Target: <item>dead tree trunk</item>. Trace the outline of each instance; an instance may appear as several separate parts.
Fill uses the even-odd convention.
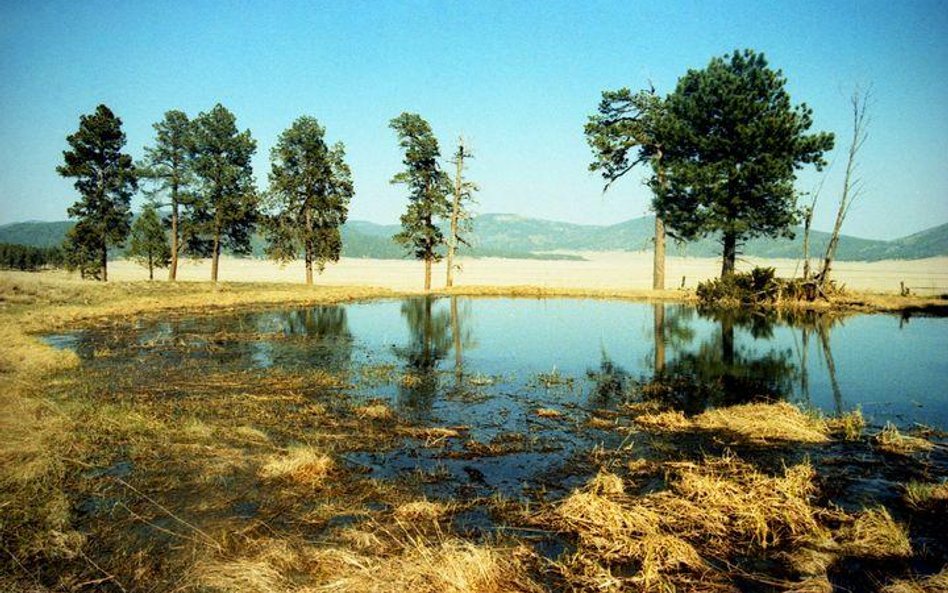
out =
[[[830,280],[831,267],[835,257],[842,225],[853,202],[861,192],[861,185],[860,180],[854,177],[857,155],[867,138],[868,115],[867,106],[869,91],[863,92],[856,88],[851,99],[853,123],[853,132],[849,149],[842,193],[832,234],[825,253],[819,277],[821,288],[827,288]]]

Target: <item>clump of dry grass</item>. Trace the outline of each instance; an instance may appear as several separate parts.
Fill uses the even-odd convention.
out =
[[[897,557],[908,557],[912,555],[912,549],[906,528],[894,521],[886,508],[882,507],[868,509],[857,515],[852,524],[841,530],[841,538],[843,542],[843,548],[848,554],[874,558]]]
[[[258,559],[251,560],[243,559],[225,561],[207,561],[196,564],[192,569],[189,580],[196,584],[201,589],[218,593],[244,593],[250,591],[261,593],[287,593],[290,589],[290,584],[282,574],[267,561]]]
[[[888,422],[885,427],[874,437],[875,442],[878,447],[884,451],[897,454],[906,455],[923,452],[927,452],[933,450],[933,444],[929,441],[925,439],[901,434],[896,426]]]
[[[267,434],[259,429],[251,426],[240,426],[234,429],[234,434],[249,441],[254,442],[264,443],[270,440]]]
[[[913,578],[896,580],[888,584],[882,588],[880,593],[944,593],[948,592],[948,566],[937,573],[923,578]]]
[[[562,412],[558,410],[550,408],[539,408],[533,411],[538,417],[545,418],[558,418],[563,416]]]
[[[373,420],[389,420],[395,417],[394,411],[387,405],[383,403],[374,403],[354,408],[354,412],[361,418],[367,418]]]
[[[399,381],[402,387],[409,389],[414,388],[420,386],[423,382],[422,377],[417,374],[413,373],[405,373]]]
[[[332,458],[307,445],[293,445],[286,452],[271,456],[260,469],[260,475],[265,478],[276,479],[287,479],[304,484],[316,485],[322,482],[335,465]]]
[[[929,509],[938,506],[944,506],[948,505],[948,482],[932,483],[928,483],[913,481],[906,484],[904,488],[904,498],[907,504],[916,509]]]
[[[617,476],[601,473],[556,506],[552,516],[543,519],[566,532],[576,534],[579,544],[576,554],[559,566],[564,575],[590,574],[589,566],[576,565],[591,558],[603,565],[602,578],[619,580],[644,590],[669,590],[714,571],[704,558],[741,554],[789,544],[807,537],[822,536],[823,532],[809,499],[813,493],[814,470],[808,463],[788,468],[782,476],[771,477],[758,472],[751,466],[732,457],[707,459],[703,464],[682,463],[670,465],[669,489],[639,497],[626,496],[621,480]],[[632,577],[619,577],[607,568],[614,564],[632,566]]]
[[[412,522],[426,521],[431,522],[436,522],[453,513],[457,506],[452,503],[445,503],[423,499],[404,503],[396,507],[393,514],[397,520]]]
[[[694,418],[695,425],[700,428],[714,430],[724,430],[752,440],[779,440],[801,442],[819,443],[828,441],[826,423],[820,419],[804,413],[797,407],[785,402],[776,403],[757,403],[738,405],[707,411]]]
[[[538,593],[543,590],[528,576],[527,565],[533,558],[532,552],[522,546],[509,549],[487,546],[480,546],[453,538],[436,542],[410,537],[402,546],[399,554],[388,557],[367,557],[341,550],[330,551],[326,562],[337,567],[336,573],[319,590],[343,593],[401,593],[407,591],[414,593]]]
[[[620,477],[613,473],[600,471],[587,483],[586,488],[594,494],[605,496],[610,496],[621,495],[625,493],[625,489],[623,481]]]
[[[610,430],[617,427],[616,421],[598,416],[590,416],[584,424],[588,427],[600,430]]]
[[[866,425],[865,420],[860,409],[857,409],[828,420],[827,424],[833,431],[842,433],[845,440],[850,441],[854,441],[859,440]]]
[[[655,430],[677,432],[675,431],[701,430],[724,431],[746,439],[763,442],[774,440],[815,443],[827,442],[828,427],[824,421],[811,415],[806,414],[796,407],[785,402],[776,403],[756,403],[737,405],[708,411],[689,419],[681,411],[669,410],[643,414],[636,417],[635,422],[643,427]]]
[[[641,414],[635,418],[635,422],[643,427],[656,430],[675,431],[688,429],[692,427],[692,423],[681,411],[675,410],[667,410],[663,411]]]

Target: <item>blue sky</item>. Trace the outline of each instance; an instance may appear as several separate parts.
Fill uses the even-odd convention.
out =
[[[784,70],[793,102],[807,102],[814,110],[815,128],[839,135],[815,220],[816,229],[830,229],[841,182],[851,121],[848,99],[855,85],[873,85],[871,134],[859,164],[866,190],[851,212],[846,233],[887,240],[948,221],[948,5],[942,2],[434,2],[11,2],[0,2],[0,222],[63,219],[75,195],[70,183],[54,171],[80,116],[104,101],[124,120],[129,150],[137,159],[153,140],[152,124],[170,109],[182,109],[193,116],[221,101],[258,140],[255,172],[259,185],[266,186],[269,152],[279,133],[301,114],[314,115],[327,127],[329,139],[345,142],[356,185],[350,218],[395,223],[405,204],[404,190],[387,182],[402,164],[389,120],[403,111],[416,111],[431,122],[445,152],[460,133],[470,140],[476,155],[468,174],[481,185],[478,212],[503,212],[593,224],[613,223],[648,213],[649,195],[636,176],[628,178],[603,195],[601,181],[586,169],[591,156],[581,130],[605,89],[654,85],[665,94],[688,68],[703,68],[712,57],[743,47],[765,52],[772,66]],[[808,171],[797,183],[801,190],[813,190],[820,176]]]

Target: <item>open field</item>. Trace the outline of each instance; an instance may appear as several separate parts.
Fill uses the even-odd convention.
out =
[[[525,285],[552,288],[631,290],[651,289],[652,258],[649,252],[614,252],[592,253],[580,253],[587,261],[564,261],[488,259],[461,259],[463,269],[456,277],[456,286],[506,286]],[[909,261],[839,262],[834,269],[834,278],[849,289],[882,293],[898,293],[902,280],[915,294],[926,295],[948,293],[948,257]],[[377,286],[397,290],[416,290],[422,287],[423,274],[421,263],[404,260],[380,260],[343,258],[338,264],[330,265],[315,282],[328,286]],[[235,282],[275,282],[300,283],[304,276],[302,262],[296,262],[283,268],[267,260],[225,258],[221,263],[220,280]],[[693,289],[698,282],[720,275],[720,259],[668,257],[665,286],[670,289],[680,288],[683,276],[686,288]],[[745,259],[738,264],[739,271],[757,266],[771,266],[776,268],[778,276],[787,277],[800,276],[802,272],[799,262],[788,260]],[[123,260],[110,263],[109,279],[127,281],[147,280],[147,271],[132,262]],[[210,275],[210,262],[184,259],[179,269],[179,279],[206,281]],[[444,285],[444,263],[433,268],[434,289]],[[167,272],[159,269],[155,276],[164,279]]]
[[[805,413],[788,404],[748,404],[687,417],[656,402],[631,402],[618,408],[567,413],[537,409],[538,422],[596,434],[621,445],[593,447],[568,461],[565,475],[584,479],[563,498],[541,491],[524,500],[473,493],[445,499],[428,498],[423,487],[446,478],[438,468],[403,479],[377,479],[351,458],[364,450],[457,451],[473,461],[523,450],[529,434],[483,443],[468,436],[468,427],[418,423],[386,403],[359,398],[360,384],[424,389],[426,377],[380,366],[358,375],[297,370],[236,370],[212,361],[221,343],[251,346],[261,337],[256,330],[187,337],[137,348],[128,356],[117,341],[96,345],[93,358],[115,365],[82,367],[76,354],[42,344],[34,333],[77,325],[98,327],[122,337],[141,315],[184,316],[274,305],[319,305],[399,295],[397,271],[420,277],[418,265],[370,262],[391,269],[376,278],[383,287],[305,286],[280,283],[249,284],[82,282],[51,274],[0,273],[0,516],[0,591],[164,591],[304,593],[412,591],[438,593],[681,591],[830,591],[831,582],[866,591],[935,591],[945,583],[945,543],[931,528],[944,518],[944,486],[931,456],[944,454],[944,444],[892,430],[867,431],[858,416],[829,419]],[[846,509],[836,506],[843,485],[865,472],[882,472],[894,495],[882,504],[862,498]],[[469,288],[479,294],[579,294],[626,297],[649,295],[648,291],[604,286],[598,290],[546,284],[546,288]],[[463,527],[470,515],[487,517],[488,532]],[[475,391],[491,379],[472,375],[466,380]],[[149,348],[164,348],[156,358],[147,358]]]

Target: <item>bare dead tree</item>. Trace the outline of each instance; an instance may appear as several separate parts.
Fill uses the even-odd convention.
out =
[[[478,190],[477,185],[463,178],[465,158],[473,158],[472,154],[466,146],[463,137],[459,137],[457,149],[451,161],[456,167],[456,173],[454,183],[452,209],[450,217],[450,234],[448,238],[448,246],[446,262],[446,287],[452,287],[454,270],[457,265],[455,261],[456,252],[460,244],[469,245],[465,237],[470,230],[470,223],[471,215],[466,205],[473,200],[473,193]]]
[[[858,177],[856,170],[857,166],[856,157],[868,137],[867,129],[870,122],[868,114],[868,105],[871,94],[868,88],[864,91],[857,87],[852,94],[851,101],[853,128],[851,143],[849,148],[842,193],[832,234],[825,253],[821,270],[818,275],[819,286],[824,290],[829,285],[831,268],[836,255],[841,229],[847,215],[852,205],[862,193],[864,188],[862,179]]]

